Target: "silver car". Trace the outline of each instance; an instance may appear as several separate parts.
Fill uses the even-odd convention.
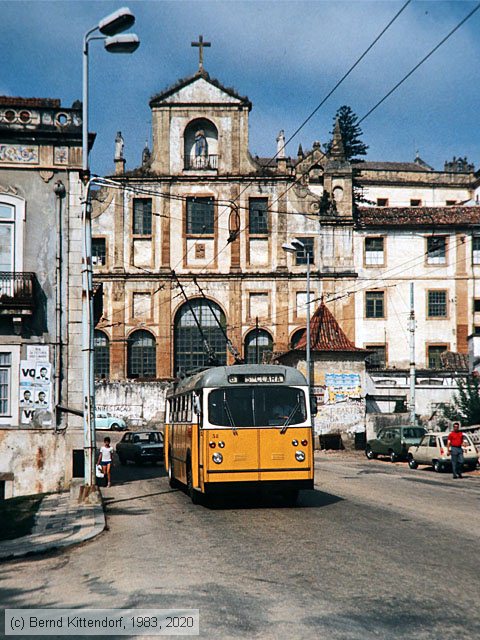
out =
[[[451,468],[451,458],[448,452],[447,444],[448,432],[440,433],[436,433],[429,432],[423,437],[420,443],[409,448],[407,459],[411,469],[415,469],[420,465],[431,465],[436,472],[441,472],[447,469]],[[473,470],[477,467],[478,461],[478,452],[470,436],[464,433],[462,446],[464,458],[464,466],[468,469]]]

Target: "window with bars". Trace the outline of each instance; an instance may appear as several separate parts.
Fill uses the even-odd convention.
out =
[[[0,415],[5,416],[10,415],[10,400],[11,378],[11,353],[5,352],[0,352]]]
[[[110,365],[110,349],[109,338],[103,331],[95,330],[94,333],[94,364],[95,378],[100,379],[109,379]]]
[[[216,318],[224,329],[226,328],[226,320],[225,315],[219,306],[211,300],[193,299],[183,305],[176,315],[174,323],[174,370],[176,375],[181,371],[189,371],[209,364],[209,357],[205,350],[204,336],[210,348],[214,351],[220,365],[226,364],[226,341],[221,329],[218,324]],[[197,321],[202,329],[203,337],[197,326]]]
[[[264,357],[270,355],[273,350],[273,339],[267,331],[260,329],[256,329],[247,334],[244,345],[244,352],[245,362],[248,364],[264,363]]]
[[[433,369],[442,369],[441,354],[447,351],[447,345],[434,345],[428,347],[428,368]]]
[[[386,367],[386,345],[366,345],[365,349],[369,351],[366,361],[367,366],[372,369],[382,369]]]
[[[192,198],[187,198],[186,207],[187,205],[186,233],[194,235],[214,234],[214,199],[211,197],[194,197]]]
[[[155,338],[150,332],[143,330],[137,330],[131,334],[127,341],[127,378],[156,378],[156,349]]]
[[[133,235],[152,235],[152,199],[136,198],[133,201]]]
[[[365,302],[366,318],[384,318],[384,291],[370,291],[365,293]]]
[[[475,264],[480,264],[480,236],[473,236],[472,241],[472,263]]]
[[[427,264],[446,264],[446,238],[441,236],[427,237]]]
[[[309,259],[310,265],[314,264],[314,237],[303,237],[298,239],[304,244],[304,248],[296,251],[296,265],[306,265]]]
[[[92,238],[92,264],[95,266],[104,266],[106,263],[106,238]]]
[[[263,235],[268,234],[268,198],[249,198],[249,233],[252,234]]]
[[[369,238],[365,238],[365,265],[384,265],[384,238],[378,237],[371,237]]]
[[[428,291],[428,317],[434,318],[439,317],[447,317],[447,292],[444,290],[436,290],[432,291]]]

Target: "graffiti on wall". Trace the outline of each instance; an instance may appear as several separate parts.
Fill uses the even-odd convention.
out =
[[[341,402],[320,406],[318,414],[314,419],[314,428],[316,435],[346,432],[350,433],[361,432],[365,431],[365,401],[362,399],[355,399],[351,398]]]

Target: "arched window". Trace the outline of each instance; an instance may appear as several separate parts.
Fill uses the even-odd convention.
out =
[[[155,338],[150,332],[143,330],[137,330],[130,335],[127,341],[127,378],[156,378],[156,349]]]
[[[94,364],[95,378],[100,379],[108,379],[110,371],[110,352],[109,338],[103,331],[95,330],[94,333]]]
[[[294,332],[291,339],[290,343],[291,349],[295,349],[300,340],[305,333],[306,329],[304,327],[303,329],[299,329]]]
[[[184,134],[184,163],[185,169],[218,169],[218,133],[217,129],[213,123],[206,119],[196,119],[189,123],[186,128]]]
[[[202,299],[193,299],[183,305],[176,314],[174,324],[174,371],[176,375],[181,371],[186,371],[209,365],[209,359],[204,346],[204,340],[197,326],[196,317],[210,348],[214,350],[219,364],[226,364],[226,345],[224,336],[215,318],[215,315],[223,327],[226,328],[226,319],[224,313],[216,303]]]
[[[244,350],[245,362],[249,364],[261,363],[264,362],[267,355],[271,354],[273,347],[273,339],[267,331],[260,329],[255,329],[248,333],[245,339]]]

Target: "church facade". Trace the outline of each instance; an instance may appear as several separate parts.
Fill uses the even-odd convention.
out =
[[[452,395],[450,386],[445,394],[441,360],[443,352],[467,353],[467,336],[480,330],[480,290],[477,283],[480,260],[480,237],[476,233],[480,208],[475,200],[479,182],[473,167],[464,158],[447,163],[442,171],[435,171],[419,158],[410,163],[350,163],[345,158],[340,130],[336,128],[331,152],[327,155],[317,141],[307,153],[300,150],[296,158],[285,157],[283,131],[278,135],[276,156],[269,159],[250,155],[248,118],[252,106],[249,100],[211,78],[201,65],[197,73],[151,98],[153,149],[144,149],[142,166],[126,173],[122,147],[117,151],[115,172],[95,195],[93,211],[93,248],[95,280],[103,284],[104,310],[95,332],[97,378],[114,381],[166,380],[208,362],[229,363],[240,357],[247,362],[269,360],[296,347],[305,330],[307,298],[306,273],[310,262],[311,314],[323,300],[353,344],[368,351],[370,370],[392,373],[392,386],[396,372],[408,370],[410,354],[408,325],[410,310],[410,282],[414,282],[416,363],[427,378],[435,370],[440,381],[439,402]],[[283,247],[297,237],[305,247],[292,255]],[[360,184],[364,203],[355,202]]]

